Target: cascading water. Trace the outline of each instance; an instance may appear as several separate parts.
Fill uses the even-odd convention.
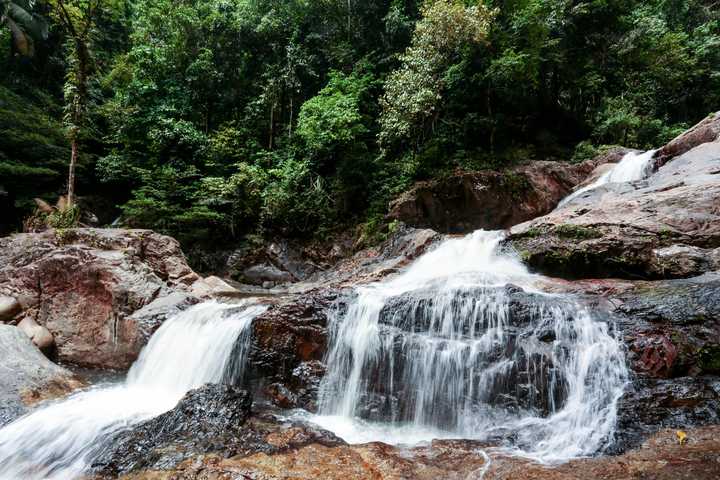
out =
[[[76,478],[88,468],[96,454],[103,446],[102,441],[121,429],[156,416],[173,408],[186,392],[208,383],[219,383],[229,375],[237,376],[237,372],[230,372],[238,354],[237,345],[246,345],[241,336],[249,335],[249,326],[254,318],[265,310],[264,306],[248,304],[231,306],[213,302],[207,302],[191,308],[164,323],[153,336],[131,369],[124,384],[93,389],[76,394],[67,399],[40,409],[14,422],[0,430],[0,480],[61,479]]]
[[[331,321],[331,348],[327,357],[328,372],[322,386],[320,414],[312,419],[351,442],[379,440],[405,444],[440,437],[480,438],[511,437],[514,451],[544,461],[558,461],[598,451],[613,435],[616,405],[628,376],[622,350],[605,323],[593,320],[590,312],[576,304],[570,297],[544,294],[538,289],[547,280],[528,272],[521,262],[509,253],[500,251],[503,232],[476,231],[468,236],[447,241],[415,262],[407,271],[391,281],[362,286],[346,312]]]
[[[649,150],[641,153],[635,152],[629,152],[623,156],[620,162],[607,172],[601,176],[594,182],[579,189],[568,196],[559,203],[558,208],[581,196],[583,194],[596,189],[601,186],[611,183],[621,183],[637,181],[645,178],[652,173],[652,160],[656,150]]]

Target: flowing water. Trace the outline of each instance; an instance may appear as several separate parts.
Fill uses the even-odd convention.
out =
[[[617,404],[628,378],[623,350],[605,322],[568,295],[552,295],[543,291],[549,280],[529,272],[514,254],[502,249],[503,232],[477,231],[467,236],[447,240],[392,279],[358,287],[346,307],[331,315],[327,373],[321,385],[319,414],[299,413],[352,443],[371,441],[412,444],[435,438],[496,439],[514,453],[550,463],[596,453],[613,441]],[[187,391],[207,383],[241,381],[251,321],[266,308],[248,303],[238,307],[208,302],[187,310],[167,322],[155,333],[122,384],[93,388],[39,409],[0,430],[0,480],[75,478],[82,473],[113,433],[173,408]],[[636,181],[650,174],[652,151],[641,154],[629,153],[609,172],[564,200],[563,204],[606,183]]]
[[[641,153],[635,152],[629,152],[625,154],[619,163],[592,183],[574,192],[559,203],[558,208],[559,208],[588,192],[610,183],[619,183],[632,182],[644,179],[653,172],[653,165],[652,160],[656,150],[649,150]]]
[[[544,294],[540,289],[546,280],[529,272],[515,256],[500,249],[503,232],[477,231],[465,237],[448,240],[422,258],[395,279],[360,287],[346,310],[331,321],[331,348],[327,357],[328,372],[322,386],[320,414],[311,419],[351,442],[378,440],[394,443],[411,443],[441,437],[489,439],[511,438],[510,449],[548,463],[595,453],[612,439],[617,404],[628,376],[621,347],[603,322],[594,320],[590,311],[576,304],[571,297]]]
[[[153,336],[129,372],[126,381],[122,384],[95,388],[73,395],[67,399],[37,410],[0,430],[0,480],[58,479],[66,480],[78,477],[88,466],[101,446],[103,439],[124,428],[154,417],[173,408],[186,392],[208,383],[220,383],[230,374],[232,361],[239,355],[236,344],[244,344],[242,337],[249,335],[248,325],[267,307],[252,304],[231,306],[212,302],[207,302],[191,308],[164,323]]]

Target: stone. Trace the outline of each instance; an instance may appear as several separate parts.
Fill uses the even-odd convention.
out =
[[[283,271],[270,263],[254,265],[244,270],[239,280],[252,285],[263,285],[264,282],[283,283],[292,282],[294,279],[292,275],[287,271]]]
[[[608,184],[581,195],[547,215],[513,227],[508,240],[530,267],[548,275],[569,278],[615,278],[641,279],[685,278],[720,268],[720,166],[720,141],[702,144],[667,162],[646,180],[629,184]]]
[[[128,324],[132,324],[138,334],[137,341],[137,348],[142,348],[147,342],[154,332],[168,319],[196,304],[200,303],[200,299],[195,296],[182,292],[173,292],[165,296],[156,299],[130,315],[127,319]]]
[[[459,171],[447,177],[418,183],[391,203],[387,217],[387,221],[400,221],[417,228],[428,228],[447,233],[468,233],[480,228],[490,230],[503,229],[550,212],[559,202],[588,177],[599,164],[610,161],[618,161],[621,153],[616,149],[598,158],[578,164],[546,161],[535,161],[504,171],[483,171],[471,172]]]
[[[177,240],[146,230],[103,229],[79,228],[28,234],[18,234],[0,238],[0,294],[15,297],[23,308],[22,319],[31,318],[51,333],[55,340],[58,360],[90,367],[125,369],[132,364],[147,340],[147,333],[138,328],[138,323],[130,318],[133,313],[154,301],[175,292],[188,292],[189,286],[200,278],[189,268]]]
[[[252,326],[253,330],[252,341],[249,351],[245,376],[250,388],[257,389],[281,408],[304,408],[310,410],[316,410],[317,395],[320,381],[325,371],[322,361],[327,347],[327,317],[339,296],[339,292],[327,289],[288,299],[270,307],[267,311],[255,318]]]
[[[215,297],[234,296],[239,293],[237,289],[222,279],[216,276],[207,276],[209,277],[199,279],[199,280],[192,284],[192,293],[199,297]]]
[[[47,328],[37,324],[31,317],[26,317],[16,326],[21,330],[31,339],[32,343],[42,351],[48,353],[54,346],[54,338]]]
[[[56,365],[41,354],[37,347],[33,345],[27,335],[16,326],[0,325],[0,428],[4,425],[27,412],[28,407],[40,401],[62,396],[83,385],[70,371]]]
[[[0,322],[6,322],[11,320],[23,309],[17,299],[11,296],[4,295],[0,295]]]
[[[344,443],[331,433],[307,424],[281,420],[269,413],[259,413],[251,416],[252,397],[248,392],[231,386],[209,384],[187,393],[175,408],[157,417],[130,428],[104,440],[106,445],[101,454],[93,463],[97,475],[113,478],[143,469],[156,470],[172,470],[183,462],[207,454],[215,454],[225,458],[239,455],[246,456],[259,452],[272,453],[294,448],[311,443],[318,443],[331,446],[340,445]]]
[[[716,112],[711,114],[687,131],[684,132],[657,151],[654,157],[656,167],[658,168],[677,156],[681,155],[702,144],[718,141],[720,138],[720,112]]]

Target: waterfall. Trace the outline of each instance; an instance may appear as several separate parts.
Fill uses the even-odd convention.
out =
[[[328,371],[321,387],[320,414],[313,420],[351,442],[378,440],[394,443],[409,443],[441,437],[489,439],[512,438],[511,447],[516,453],[551,462],[595,453],[612,439],[617,405],[628,376],[621,347],[609,331],[606,323],[593,319],[592,313],[567,296],[545,294],[540,289],[545,279],[529,272],[515,256],[499,249],[504,233],[477,231],[465,237],[448,240],[422,257],[395,279],[359,287],[346,312],[333,318],[330,324],[330,349],[327,356]]]
[[[193,307],[166,321],[153,336],[129,372],[124,384],[95,388],[75,394],[66,399],[39,409],[0,430],[0,479],[5,480],[65,480],[78,477],[87,470],[95,455],[103,446],[102,441],[114,433],[172,409],[187,391],[209,383],[219,383],[228,375],[237,376],[237,372],[229,372],[238,354],[236,343],[249,333],[252,320],[267,308],[249,303],[238,306],[226,305],[211,301]]]
[[[563,206],[583,194],[606,184],[613,183],[620,183],[637,181],[645,178],[652,173],[652,160],[656,150],[650,150],[641,153],[635,152],[629,152],[625,154],[619,163],[592,183],[574,192],[559,203],[558,208]]]

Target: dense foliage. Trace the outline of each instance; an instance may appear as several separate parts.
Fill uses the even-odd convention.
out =
[[[451,169],[506,165],[533,158],[584,159],[605,143],[648,149],[720,107],[720,9],[709,0],[417,0],[104,0],[86,38],[90,63],[77,192],[108,221],[117,215],[124,224],[158,229],[190,242],[234,241],[248,234],[319,235],[360,223],[375,227],[389,200],[415,180],[443,174]],[[16,210],[11,222],[17,229],[34,195],[51,200],[66,189],[66,167],[70,157],[67,115],[78,52],[50,2],[1,0],[2,23],[16,27],[0,29],[0,173],[0,199],[11,197]],[[18,16],[19,8],[28,13],[25,30]],[[78,12],[90,2],[76,1]]]

